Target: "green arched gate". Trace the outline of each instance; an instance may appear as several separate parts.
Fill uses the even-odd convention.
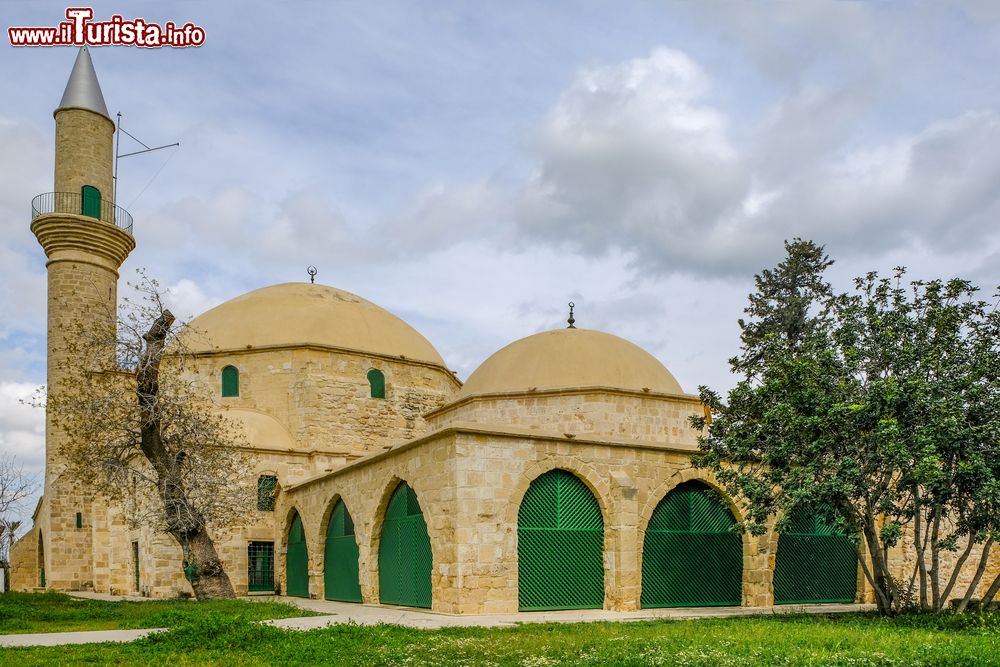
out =
[[[679,485],[664,497],[654,510],[644,537],[641,607],[719,606],[736,606],[742,603],[743,546],[741,535],[734,531],[735,519],[723,500],[715,490],[698,481],[689,481]]]
[[[603,562],[604,524],[599,504],[588,488],[579,478],[564,470],[553,470],[538,477],[530,485],[520,506],[518,518],[518,560],[519,606],[521,610],[538,610],[602,608],[604,600],[604,566]]]
[[[858,563],[856,547],[851,539],[834,531],[818,513],[805,510],[793,513],[788,529],[779,536],[773,576],[774,604],[804,603],[849,603],[855,601],[858,575]]]
[[[359,581],[359,552],[355,536],[354,523],[343,501],[339,499],[331,514],[326,537],[324,555],[324,595],[326,599],[353,602],[362,602]]]
[[[300,515],[296,512],[293,517],[289,531],[286,556],[286,594],[290,596],[309,597],[308,556],[304,527]]]
[[[403,481],[398,485],[389,502],[382,529],[379,550],[379,580],[380,602],[387,604],[430,608],[432,600],[431,587],[432,554],[426,525],[415,492]]]

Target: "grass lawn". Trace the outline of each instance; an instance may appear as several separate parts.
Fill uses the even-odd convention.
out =
[[[868,615],[735,618],[693,621],[527,625],[504,629],[456,628],[430,631],[388,626],[366,627],[348,625],[307,632],[286,631],[253,624],[233,613],[199,613],[190,615],[193,620],[170,631],[131,643],[3,650],[1,663],[19,666],[56,664],[287,665],[319,664],[348,665],[516,665],[522,667],[542,667],[552,665],[697,665],[701,666],[788,665],[908,666],[913,665],[1000,665],[1000,615],[936,616],[908,616],[887,620]]]
[[[58,592],[34,593],[12,593],[0,594],[0,634],[10,634],[161,627],[173,627],[186,623],[196,623],[205,618],[214,618],[237,615],[251,620],[317,615],[312,612],[300,609],[294,606],[275,602],[251,602],[236,600],[197,602],[186,600],[163,600],[132,602],[104,601],[74,598]]]

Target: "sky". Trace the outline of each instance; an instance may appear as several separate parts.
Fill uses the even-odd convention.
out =
[[[966,277],[991,294],[1000,280],[1000,3],[990,0],[915,3],[718,1],[518,2],[132,2],[93,2],[95,21],[117,14],[161,24],[191,22],[205,29],[205,44],[191,49],[91,48],[92,57],[110,114],[122,113],[122,127],[150,146],[180,142],[180,147],[120,160],[117,203],[133,213],[137,247],[121,269],[123,282],[142,268],[170,289],[173,311],[186,318],[255,288],[307,278],[306,267],[317,266],[317,281],[356,293],[403,318],[429,339],[463,380],[495,350],[526,335],[566,325],[567,302],[574,301],[577,326],[608,331],[639,344],[667,365],[687,392],[732,387],[727,360],[738,352],[739,319],[756,273],[781,261],[784,240],[800,236],[824,244],[835,263],[828,276],[843,291],[857,274],[907,265],[913,278]],[[41,474],[44,458],[44,414],[19,402],[45,381],[45,257],[29,230],[31,198],[53,189],[53,115],[76,56],[75,47],[12,48],[3,34],[0,54],[0,370],[0,453],[16,456],[29,473]],[[64,18],[65,3],[5,1],[2,26],[54,26]]]

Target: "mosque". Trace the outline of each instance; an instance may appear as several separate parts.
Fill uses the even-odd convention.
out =
[[[213,391],[216,407],[242,426],[254,458],[257,499],[249,525],[215,537],[237,594],[273,594],[427,608],[443,613],[472,614],[559,609],[715,606],[870,600],[852,542],[807,517],[783,534],[745,535],[733,530],[742,511],[707,471],[691,467],[698,435],[687,418],[704,410],[697,396],[686,393],[661,361],[629,341],[608,333],[568,326],[527,336],[490,355],[462,384],[428,340],[406,322],[359,296],[320,284],[288,283],[257,289],[207,311],[190,324],[202,334],[190,352],[196,372]],[[112,327],[120,266],[135,246],[131,216],[112,201],[113,122],[108,112],[89,53],[81,49],[55,115],[55,191],[34,198],[31,228],[48,257],[48,388],[54,393],[65,380],[64,342],[71,319],[86,316],[95,326]],[[120,510],[70,479],[59,449],[74,438],[47,415],[45,488],[28,533],[12,549],[14,589],[53,589],[168,597],[190,593],[179,548],[168,535],[128,527]]]

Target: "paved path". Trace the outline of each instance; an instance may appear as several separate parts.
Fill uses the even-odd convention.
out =
[[[598,610],[584,610],[478,615],[454,615],[409,608],[347,603],[274,596],[252,596],[244,599],[251,601],[265,600],[287,602],[322,615],[318,616],[269,620],[262,623],[285,629],[309,630],[345,623],[361,625],[390,624],[422,629],[434,629],[448,627],[511,627],[525,623],[563,623],[609,621],[627,622],[662,619],[681,620],[806,613],[810,614],[856,612],[874,610],[874,605],[837,604],[793,605],[760,608],[730,607],[654,609],[625,612]],[[116,630],[13,635],[0,635],[0,646],[52,646],[56,645],[109,642],[129,642],[165,628],[132,630]],[[76,597],[111,600],[130,600],[135,598],[83,593],[70,593]]]
[[[146,636],[151,633],[166,631],[162,628],[155,629],[110,630],[100,631],[64,632],[30,634],[0,635],[0,647],[53,646],[72,644],[83,644],[109,642],[129,642]]]

